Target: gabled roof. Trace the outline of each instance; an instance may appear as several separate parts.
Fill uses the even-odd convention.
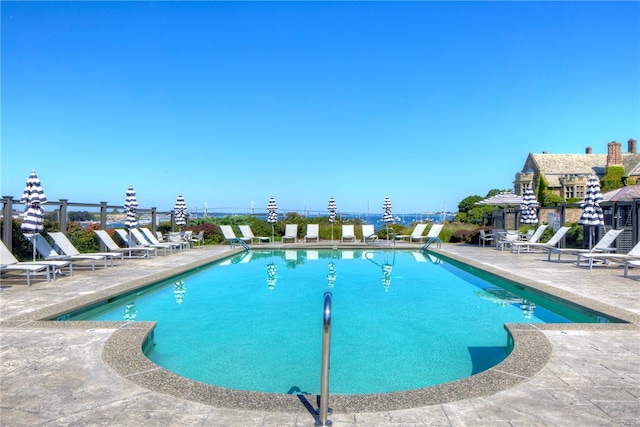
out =
[[[640,185],[632,185],[610,191],[603,194],[603,201],[605,202],[612,201],[610,202],[629,201],[633,201],[633,199],[640,198]]]
[[[636,153],[623,153],[623,165],[625,172],[625,176],[633,176],[640,175],[640,154]]]
[[[537,168],[545,177],[550,187],[560,187],[560,183],[559,178],[565,175],[589,175],[594,173],[601,177],[604,175],[607,158],[607,154],[536,154],[530,153],[530,159],[536,164]],[[528,172],[524,169],[523,172]]]
[[[550,187],[560,187],[560,178],[565,175],[589,175],[594,173],[601,178],[604,175],[607,163],[607,154],[536,154],[530,153],[522,171],[524,173],[532,171],[533,166],[545,176]],[[625,176],[636,176],[640,175],[640,153],[622,153],[623,167],[625,171]]]

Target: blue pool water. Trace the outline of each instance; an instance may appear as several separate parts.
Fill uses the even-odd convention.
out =
[[[461,268],[421,252],[380,250],[370,251],[313,250],[309,251],[253,251],[171,279],[149,290],[72,318],[107,320],[153,320],[158,322],[154,337],[155,345],[147,356],[157,364],[184,377],[228,388],[280,393],[319,393],[320,379],[323,294],[329,288],[333,294],[330,384],[331,393],[344,394],[378,393],[414,389],[456,380],[490,368],[507,357],[507,337],[503,324],[508,323],[560,323],[574,321],[596,321],[587,315],[564,310],[557,314],[543,307],[544,301],[517,288],[503,289]]]

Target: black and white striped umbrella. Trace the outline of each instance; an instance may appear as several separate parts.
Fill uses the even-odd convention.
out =
[[[528,185],[525,189],[523,196],[523,201],[521,207],[522,214],[521,215],[521,223],[526,224],[534,224],[538,222],[537,212],[537,208],[539,204],[536,199],[531,185]]]
[[[581,204],[583,209],[581,216],[578,222],[578,224],[585,226],[598,226],[604,224],[604,220],[602,208],[600,207],[600,203],[603,199],[598,179],[595,175],[591,175],[587,183],[586,197]]]
[[[28,179],[27,179],[25,188],[21,198],[20,202],[26,204],[25,213],[25,217],[21,226],[21,230],[31,233],[38,233],[44,230],[44,209],[41,205],[47,203],[47,199],[42,188],[41,183],[35,171],[32,171]]]
[[[35,234],[44,230],[44,209],[41,205],[47,203],[47,199],[35,170],[32,171],[26,182],[25,188],[21,198],[20,202],[26,204],[25,211],[25,216],[21,226],[21,230],[33,234],[34,241],[32,242],[33,250],[33,262],[36,258]]]
[[[277,204],[274,198],[272,197],[271,197],[268,203],[267,210],[268,211],[267,218],[267,222],[273,224],[275,224],[278,220],[278,215],[277,211],[278,209]]]
[[[328,208],[327,208],[329,212],[329,221],[330,223],[334,223],[336,219],[337,213],[337,206],[335,201],[333,197],[331,197],[329,201]]]
[[[594,175],[591,175],[587,183],[586,195],[585,198],[581,204],[583,209],[580,219],[578,220],[578,224],[583,225],[588,233],[588,246],[590,250],[592,247],[594,228],[598,226],[604,225],[604,220],[603,211],[599,204],[603,199],[598,178]],[[586,237],[586,233],[582,234]]]
[[[387,195],[384,200],[383,205],[382,207],[383,211],[382,221],[385,223],[389,223],[394,221],[392,214],[392,204],[390,199],[388,195]]]
[[[329,201],[328,207],[329,215],[329,221],[331,224],[331,239],[333,242],[333,225],[336,219],[337,206],[333,197],[331,197]]]
[[[179,194],[174,207],[175,221],[176,225],[181,226],[185,225],[188,216],[187,207],[184,199],[182,195],[183,194]]]
[[[138,227],[139,225],[136,212],[137,210],[138,204],[135,191],[131,185],[130,185],[126,193],[126,195],[124,207],[126,211],[126,216],[124,224],[126,228],[130,229]]]
[[[275,233],[274,230],[274,225],[278,220],[278,215],[277,211],[278,209],[277,204],[274,198],[272,197],[271,197],[268,203],[267,210],[267,222],[271,224],[272,226],[272,240],[270,241],[274,242]]]

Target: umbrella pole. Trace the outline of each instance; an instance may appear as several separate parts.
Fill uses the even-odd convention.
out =
[[[35,230],[34,233],[32,235],[32,242],[33,260],[35,263],[36,259],[36,237]]]

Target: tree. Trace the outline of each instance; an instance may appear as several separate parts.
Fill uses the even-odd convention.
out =
[[[474,204],[484,199],[480,196],[474,195],[473,196],[469,196],[463,199],[458,205],[458,211],[463,213],[467,213],[468,212],[475,207],[477,206]]]
[[[624,186],[623,180],[624,174],[624,168],[620,166],[609,166],[606,170],[602,182],[602,193],[621,188]]]

